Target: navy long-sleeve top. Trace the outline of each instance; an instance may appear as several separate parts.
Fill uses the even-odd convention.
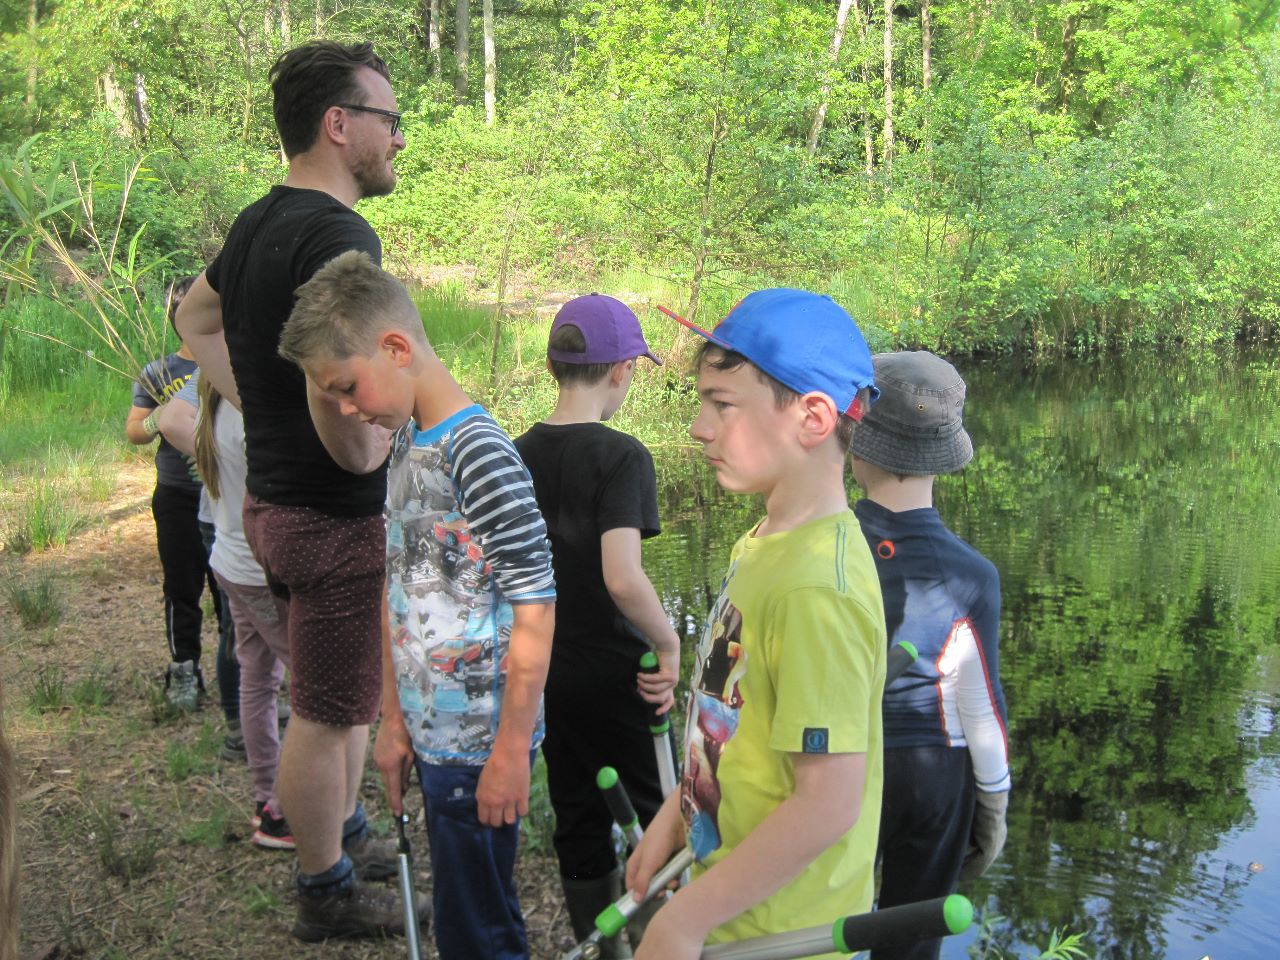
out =
[[[895,513],[865,498],[854,509],[874,557],[882,588],[889,643],[909,640],[921,654],[915,664],[884,690],[883,711],[885,749],[935,745],[970,749],[977,788],[985,793],[1010,790],[1005,702],[999,676],[998,644],[1000,608],[999,574],[993,564],[947,528],[932,507]]]

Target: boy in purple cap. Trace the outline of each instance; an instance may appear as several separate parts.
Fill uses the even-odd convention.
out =
[[[596,915],[622,894],[622,870],[615,856],[611,834],[612,817],[594,781],[601,766],[614,766],[644,826],[663,803],[646,702],[670,709],[679,665],[679,641],[641,564],[641,540],[660,533],[654,465],[642,442],[605,425],[625,400],[639,357],[661,363],[648,348],[634,312],[613,297],[593,294],[568,301],[557,314],[549,336],[547,367],[560,386],[555,411],[514,441],[532,476],[537,502],[548,528],[560,604],[545,695],[548,787],[557,822],[554,840],[569,917],[578,940],[592,932]],[[661,665],[657,674],[637,674],[639,656],[653,648]],[[604,957],[630,956],[619,941],[602,943]]]
[[[683,778],[680,790],[667,799],[627,865],[627,885],[638,896],[674,851],[688,843],[697,860],[693,880],[653,916],[637,958],[698,958],[704,943],[729,942],[822,924],[870,909],[881,791],[881,705],[887,654],[883,609],[873,560],[846,498],[843,471],[851,433],[875,393],[870,353],[853,319],[828,297],[789,288],[750,293],[711,333],[680,320],[707,340],[697,358],[700,409],[691,429],[722,486],[733,493],[762,495],[767,515],[738,541],[699,645],[689,705]]]

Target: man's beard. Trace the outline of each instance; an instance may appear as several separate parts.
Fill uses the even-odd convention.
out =
[[[396,176],[385,153],[374,156],[371,152],[358,158],[352,170],[353,177],[360,190],[361,197],[365,198],[389,195],[396,185]]]

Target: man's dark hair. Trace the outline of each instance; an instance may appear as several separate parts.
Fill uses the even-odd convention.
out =
[[[387,65],[374,51],[371,43],[344,45],[331,41],[317,40],[287,51],[278,58],[269,73],[274,97],[273,113],[285,155],[291,158],[312,148],[319,133],[321,118],[330,107],[342,103],[364,104],[366,97],[356,77],[358,67],[369,67],[390,81]]]
[[[704,365],[726,372],[735,370],[744,365],[749,365],[760,381],[770,386],[777,410],[784,409],[794,404],[801,395],[766,373],[742,354],[727,350],[709,341],[704,341],[694,359],[694,370],[700,369]],[[847,452],[852,442],[856,421],[845,413],[839,412],[835,435],[840,448]],[[863,396],[864,409],[867,401]]]
[[[609,363],[588,363],[578,364],[549,358],[550,372],[561,386],[580,384],[586,386],[593,386],[601,381],[609,372],[613,364]],[[573,324],[565,323],[553,332],[548,343],[549,349],[571,353],[585,354],[587,347],[585,338],[580,328]]]

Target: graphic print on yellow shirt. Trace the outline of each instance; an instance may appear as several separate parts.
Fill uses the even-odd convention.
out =
[[[704,644],[709,640],[710,646],[700,663],[689,716],[682,800],[691,848],[700,861],[720,846],[718,816],[721,797],[717,775],[721,755],[726,744],[735,734],[743,701],[738,682],[747,668],[745,652],[741,642],[742,616],[728,599],[727,593],[722,593],[709,619],[710,626]]]

